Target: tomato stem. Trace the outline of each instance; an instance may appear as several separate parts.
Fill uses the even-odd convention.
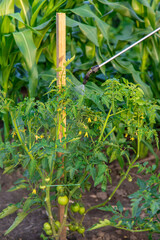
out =
[[[55,223],[55,222],[53,218],[51,207],[50,196],[50,188],[48,185],[46,188],[46,200],[47,210],[49,217],[49,219],[51,226],[53,234],[53,236],[54,236],[56,240],[58,240],[58,235],[56,234]]]

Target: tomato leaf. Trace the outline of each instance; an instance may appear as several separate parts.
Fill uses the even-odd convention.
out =
[[[13,213],[18,210],[18,207],[14,204],[9,205],[7,208],[6,208],[1,211],[3,212],[0,212],[0,219],[1,219]]]
[[[6,236],[8,234],[20,224],[28,214],[29,213],[21,212],[19,213],[18,214],[14,222],[13,223],[5,233],[4,235]]]

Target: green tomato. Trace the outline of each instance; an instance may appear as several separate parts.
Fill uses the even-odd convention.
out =
[[[55,220],[55,225],[59,228],[60,228],[61,224],[58,220],[56,222]]]
[[[59,220],[55,221],[55,230],[58,231],[61,226],[60,222],[58,221]]]
[[[74,212],[78,212],[80,208],[80,207],[78,203],[75,203],[71,205],[71,211]]]
[[[47,235],[52,235],[52,230],[47,230],[45,231]]]
[[[52,229],[51,228],[50,224],[47,222],[45,222],[43,226],[45,231],[48,230]]]
[[[63,196],[59,196],[58,199],[58,203],[59,205],[63,205],[63,206],[67,205],[67,204],[69,200],[67,196],[65,195]]]
[[[69,227],[70,231],[76,231],[75,226],[71,224],[70,226],[69,224]]]
[[[85,228],[83,227],[79,227],[77,231],[79,232],[77,233],[83,234],[85,232]]]
[[[85,208],[84,207],[80,207],[79,210],[79,212],[82,216],[85,212]]]
[[[56,190],[57,188],[57,192],[63,192],[64,191],[64,187],[62,186],[57,186]]]
[[[73,223],[69,225],[69,229],[72,231],[74,231],[78,230],[78,225],[74,223]]]

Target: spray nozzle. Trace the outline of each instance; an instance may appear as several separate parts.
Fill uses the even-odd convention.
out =
[[[96,73],[100,68],[100,66],[98,65],[94,66],[87,72],[87,73],[84,79],[83,84],[85,85],[86,84],[88,79],[89,79],[89,77],[92,73]]]
[[[84,85],[86,84],[89,78],[89,77],[92,73],[96,73],[100,68],[101,67],[113,60],[117,57],[119,56],[130,49],[146,39],[154,34],[159,31],[160,31],[160,27],[151,32],[147,35],[131,45],[125,49],[113,56],[106,61],[102,63],[99,65],[98,65],[91,67],[91,68],[87,73],[84,79],[83,84]]]

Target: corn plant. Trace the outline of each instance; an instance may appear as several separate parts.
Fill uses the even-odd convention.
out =
[[[52,0],[47,6],[45,1],[32,1],[31,3],[28,1],[18,1],[1,1],[0,6],[0,16],[1,20],[0,23],[1,33],[0,31],[1,53],[0,63],[1,79],[0,84],[3,91],[6,96],[11,96],[17,99],[17,95],[19,95],[21,87],[25,86],[28,82],[28,88],[29,96],[32,97],[36,96],[37,92],[38,80],[38,67],[37,63],[43,50],[48,44],[42,44],[47,31],[50,31],[52,36],[52,29],[56,25],[52,23],[55,22],[55,16],[51,17],[52,13],[65,1],[61,1],[55,4],[54,9]],[[9,134],[9,126],[8,113],[3,115],[4,127],[4,137],[7,141]],[[40,14],[41,9],[45,7],[45,14]],[[37,17],[39,13],[40,17]]]

